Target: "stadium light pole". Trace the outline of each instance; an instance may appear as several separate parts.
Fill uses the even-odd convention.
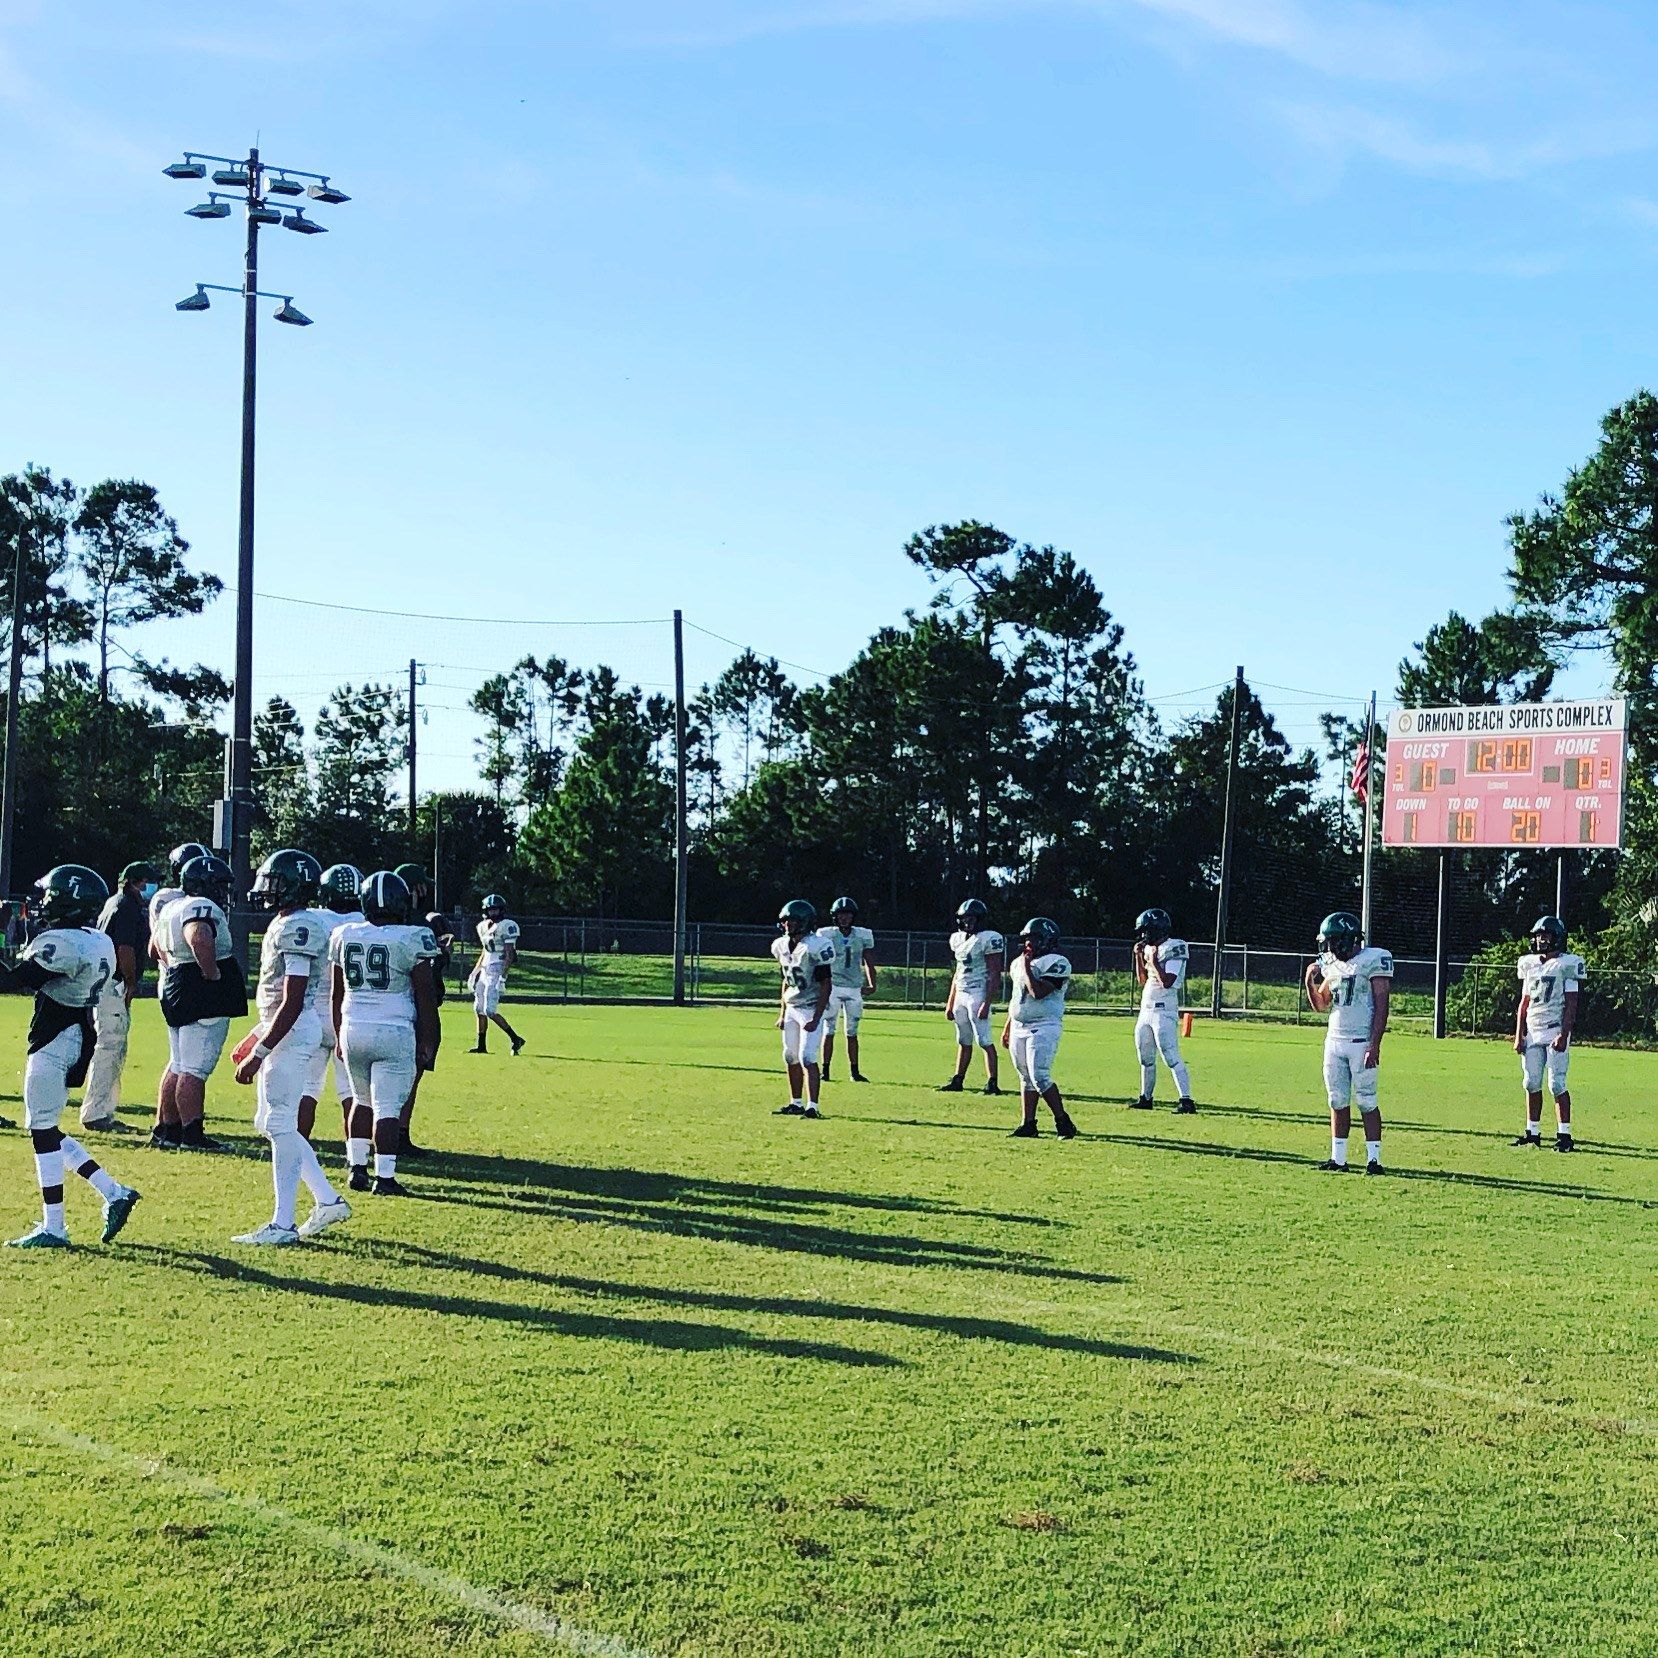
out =
[[[327,227],[306,217],[303,206],[284,211],[274,200],[300,198],[335,206],[351,199],[331,185],[328,175],[264,163],[256,145],[243,160],[188,151],[163,171],[176,180],[203,180],[213,163],[212,182],[233,195],[209,192],[207,201],[187,210],[188,216],[208,220],[230,217],[232,201],[243,204],[246,222],[243,281],[239,289],[203,284],[174,308],[187,313],[209,309],[208,291],[240,293],[243,301],[242,389],[235,665],[228,796],[230,822],[228,839],[238,917],[249,889],[252,788],[252,684],[258,299],[281,298],[275,320],[306,327],[312,320],[294,308],[292,296],[265,293],[258,289],[259,231],[275,224],[304,235],[323,233]]]

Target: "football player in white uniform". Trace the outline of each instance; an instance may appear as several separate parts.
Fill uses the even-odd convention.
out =
[[[245,976],[226,916],[232,872],[222,859],[210,854],[190,860],[180,873],[184,894],[162,911],[161,928],[166,968],[161,989],[162,1013],[169,1027],[170,1067],[175,1077],[174,1095],[179,1127],[176,1148],[207,1151],[223,1149],[203,1132],[206,1086],[221,1056],[231,1020],[247,1016],[248,1004]]]
[[[208,849],[199,843],[189,842],[176,846],[169,855],[170,884],[160,887],[149,899],[150,956],[164,982],[168,963],[160,919],[166,909],[184,894],[180,881],[182,868],[194,858],[208,856]],[[169,1060],[162,1073],[158,1089],[157,1114],[150,1141],[153,1149],[177,1149],[180,1136],[176,1097],[176,1075]]]
[[[777,1028],[783,1033],[782,1050],[790,1088],[790,1102],[775,1113],[818,1120],[821,1076],[819,1061],[824,1035],[825,1016],[832,993],[833,948],[817,930],[817,911],[807,900],[794,898],[783,906],[779,916],[781,935],[772,942],[771,951],[781,971],[780,1006]]]
[[[384,869],[367,877],[363,891],[366,920],[340,926],[331,937],[332,997],[341,1053],[351,1072],[355,1102],[347,1145],[351,1188],[382,1196],[407,1195],[396,1177],[402,1112],[420,1069],[429,1067],[433,1054],[437,1017],[432,965],[439,955],[436,939],[425,924],[409,925],[410,896],[407,884],[393,872]],[[375,1174],[370,1182],[367,1161],[372,1135]]]
[[[973,898],[964,901],[957,910],[957,928],[948,942],[955,964],[944,1015],[956,1024],[958,1048],[955,1073],[938,1091],[961,1092],[975,1043],[984,1054],[987,1076],[984,1094],[999,1095],[997,1048],[991,1036],[991,1009],[1000,990],[1005,963],[1005,940],[1001,934],[987,928],[988,910],[983,901]]]
[[[1007,1048],[1020,1081],[1022,1121],[1011,1137],[1030,1138],[1038,1137],[1037,1112],[1039,1100],[1048,1104],[1058,1137],[1069,1140],[1078,1133],[1051,1073],[1062,1031],[1066,991],[1072,976],[1071,962],[1057,951],[1060,930],[1053,920],[1041,916],[1030,918],[1019,936],[1022,950],[1011,965],[1012,995],[1000,1042]]]
[[[269,913],[262,942],[256,1000],[259,1021],[233,1052],[238,1084],[257,1082],[258,1103],[253,1127],[270,1142],[274,1198],[273,1216],[267,1224],[232,1241],[249,1246],[287,1246],[350,1217],[350,1207],[328,1180],[313,1148],[300,1129],[300,1109],[322,1039],[321,1002],[325,992],[324,954],[328,931],[323,913],[313,907],[322,871],[310,854],[287,848],[270,855],[259,868],[248,902]],[[314,1204],[303,1225],[295,1226],[298,1188],[303,1180]]]
[[[110,894],[102,878],[83,866],[62,864],[38,881],[36,912],[46,926],[22,950],[17,964],[3,975],[9,983],[35,992],[23,1086],[26,1125],[32,1144],[43,1209],[42,1222],[10,1244],[19,1248],[68,1248],[63,1179],[65,1165],[89,1183],[104,1201],[104,1242],[112,1241],[125,1225],[140,1194],[114,1180],[60,1126],[71,1088],[83,1081],[94,1047],[92,1010],[116,971],[115,947],[109,937],[94,926],[100,909]]]
[[[480,953],[467,982],[473,994],[477,1026],[477,1041],[472,1053],[486,1053],[487,1026],[492,1022],[500,1027],[508,1037],[512,1054],[516,1056],[524,1046],[524,1040],[498,1011],[507,973],[516,961],[520,930],[517,922],[508,918],[506,899],[499,894],[489,894],[483,902],[483,918],[476,927]]]
[[[1157,1059],[1160,1054],[1178,1089],[1177,1112],[1188,1115],[1197,1109],[1191,1097],[1189,1071],[1179,1052],[1179,1004],[1189,961],[1189,949],[1185,941],[1172,936],[1172,921],[1167,911],[1153,907],[1141,913],[1135,925],[1134,974],[1142,988],[1140,1009],[1135,1028],[1135,1042],[1141,1070],[1141,1093],[1133,1107],[1147,1110],[1153,1108]]]
[[[1352,1102],[1359,1104],[1366,1143],[1366,1175],[1381,1175],[1382,1122],[1378,1100],[1378,1070],[1388,1017],[1394,964],[1388,951],[1364,945],[1361,922],[1350,912],[1335,912],[1325,918],[1318,933],[1318,958],[1309,965],[1304,982],[1313,1009],[1330,1014],[1324,1052],[1324,1073],[1331,1115],[1332,1156],[1318,1167],[1332,1171],[1346,1171]]]
[[[119,875],[118,890],[109,897],[96,922],[115,944],[117,969],[93,1010],[96,1040],[80,1111],[81,1127],[93,1131],[119,1131],[122,1127],[117,1117],[130,1032],[130,1010],[147,958],[147,904],[158,887],[157,871],[142,861],[128,864]]]
[[[316,1111],[324,1090],[329,1060],[333,1057],[336,1094],[342,1110],[342,1135],[348,1135],[353,1105],[352,1090],[347,1068],[338,1053],[331,997],[324,993],[319,1010],[323,1039],[312,1061],[299,1114],[300,1131],[309,1141],[313,1133]],[[315,903],[324,928],[323,961],[327,961],[326,944],[328,935],[344,922],[364,920],[361,904],[362,874],[355,866],[343,863],[329,866],[321,872]]]
[[[1582,957],[1566,952],[1567,930],[1559,916],[1540,917],[1531,931],[1532,952],[1518,959],[1518,976],[1523,988],[1516,1017],[1515,1048],[1522,1058],[1522,1073],[1527,1105],[1526,1130],[1512,1144],[1533,1149],[1541,1144],[1542,1087],[1545,1074],[1556,1105],[1557,1133],[1553,1148],[1561,1153],[1574,1150],[1570,1094],[1567,1084],[1571,1040],[1585,968]]]
[[[850,1076],[855,1083],[869,1080],[860,1072],[858,1031],[864,1009],[863,998],[865,991],[874,992],[877,981],[874,957],[875,938],[870,929],[856,925],[858,906],[850,896],[836,898],[830,912],[832,925],[821,930],[820,935],[834,950],[831,996],[825,1021],[821,1071],[822,1081],[830,1081],[836,1028],[844,1022]]]
[[[439,952],[431,967],[438,1016],[434,1024],[431,1063],[418,1071],[401,1119],[401,1145],[399,1155],[403,1160],[418,1159],[426,1156],[426,1149],[413,1141],[412,1122],[422,1078],[428,1070],[434,1069],[442,1042],[441,1009],[447,994],[447,978],[453,951],[453,923],[433,908],[434,893],[433,874],[419,864],[407,862],[397,866],[393,872],[404,881],[410,892],[409,921],[414,924],[424,923],[433,933]]]

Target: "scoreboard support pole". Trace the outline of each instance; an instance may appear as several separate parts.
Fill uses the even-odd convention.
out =
[[[1236,667],[1232,696],[1226,785],[1224,796],[1220,868],[1217,898],[1215,939],[1211,980],[1211,1017],[1221,1018],[1223,997],[1224,955],[1226,945],[1231,884],[1241,724],[1242,697],[1245,685],[1243,665]]]
[[[1566,875],[1567,852],[1563,849],[1557,853],[1556,887],[1554,913],[1563,919],[1565,915]]]
[[[1438,856],[1433,1033],[1435,1040],[1443,1040],[1447,1034],[1448,960],[1449,922],[1448,918],[1449,854],[1442,849]]]

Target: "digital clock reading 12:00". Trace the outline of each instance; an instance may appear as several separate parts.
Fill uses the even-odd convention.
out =
[[[1467,770],[1470,774],[1489,775],[1524,775],[1532,772],[1535,741],[1529,737],[1473,740],[1468,744]]]

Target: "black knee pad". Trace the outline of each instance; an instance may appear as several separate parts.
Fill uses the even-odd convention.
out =
[[[49,1153],[59,1150],[62,1145],[64,1137],[60,1128],[54,1128],[43,1130],[31,1130],[30,1134],[33,1150],[37,1153]]]

